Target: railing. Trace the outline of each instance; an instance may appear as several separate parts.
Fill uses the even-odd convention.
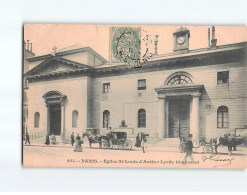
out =
[[[38,131],[40,132],[28,132],[30,141],[39,139],[45,136],[43,131]],[[26,132],[23,136],[24,141],[26,137]]]

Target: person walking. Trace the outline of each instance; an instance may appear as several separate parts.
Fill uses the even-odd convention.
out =
[[[186,162],[188,157],[190,157],[191,161],[192,161],[194,160],[192,155],[193,151],[193,144],[191,140],[192,138],[192,134],[189,134],[189,135],[186,141],[184,150],[185,150],[186,155],[185,156],[183,162],[184,163]]]
[[[25,144],[28,143],[29,143],[30,146],[30,138],[28,133],[26,133],[25,140]]]
[[[71,137],[71,143],[72,147],[75,141],[74,138],[74,132],[72,132]]]

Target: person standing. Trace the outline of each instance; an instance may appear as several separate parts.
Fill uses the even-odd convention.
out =
[[[82,145],[81,138],[79,135],[79,134],[77,134],[75,145],[74,152],[82,152],[82,148],[81,143]]]
[[[189,156],[192,162],[193,160],[193,155],[192,157],[193,149],[193,144],[191,140],[192,138],[192,134],[189,134],[188,138],[187,139],[185,144],[185,148],[184,149],[186,154],[184,158],[183,163],[185,163],[185,162]]]
[[[142,134],[141,142],[141,146],[144,154],[145,153],[146,153],[145,149],[147,146],[146,145],[147,139],[145,134]]]
[[[28,142],[30,146],[30,138],[28,133],[26,133],[25,140],[25,144]]]
[[[72,132],[71,137],[71,143],[72,147],[75,141],[74,138],[74,132]]]
[[[50,141],[49,134],[47,134],[45,143],[46,145],[50,145]]]

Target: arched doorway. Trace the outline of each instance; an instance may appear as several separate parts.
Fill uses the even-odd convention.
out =
[[[57,91],[49,91],[51,92],[47,92],[43,97],[45,100],[46,105],[47,109],[47,132],[50,136],[52,134],[56,135],[60,135],[64,136],[65,134],[65,123],[64,106],[66,98],[66,96],[61,93]]]
[[[158,94],[159,102],[159,119],[158,134],[160,138],[178,138],[183,136],[187,137],[189,133],[193,134],[193,138],[198,138],[200,134],[199,129],[199,99],[201,95],[202,90],[204,86],[201,84],[196,84],[192,76],[188,73],[180,71],[172,74],[167,78],[162,87],[155,89]]]

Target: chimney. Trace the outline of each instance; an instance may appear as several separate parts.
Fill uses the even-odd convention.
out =
[[[212,26],[212,34],[211,47],[215,49],[216,48],[217,40],[216,38],[215,40],[215,28],[216,27]]]
[[[208,28],[208,48],[210,48],[210,28]]]
[[[32,52],[32,43],[30,43],[30,52]]]
[[[29,52],[29,40],[27,40],[27,49]]]

